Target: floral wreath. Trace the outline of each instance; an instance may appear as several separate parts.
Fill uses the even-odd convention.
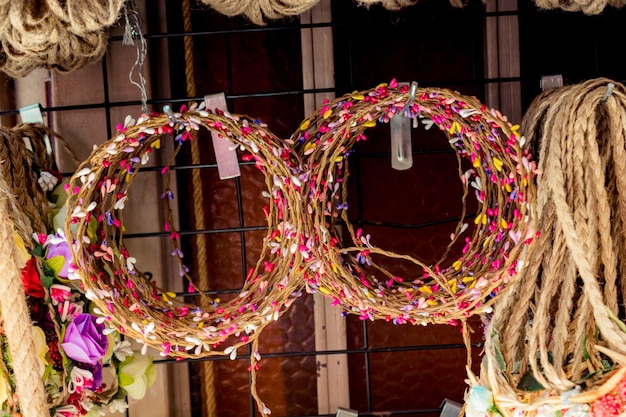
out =
[[[299,297],[303,288],[324,293],[349,312],[358,313],[364,319],[386,319],[397,323],[447,323],[485,310],[510,279],[523,267],[524,254],[535,236],[532,213],[534,164],[521,145],[523,139],[498,111],[488,109],[475,99],[444,90],[398,87],[396,81],[365,92],[355,93],[325,104],[301,124],[291,139],[283,141],[275,137],[260,121],[243,116],[205,109],[203,104],[182,107],[179,113],[142,115],[136,122],[128,116],[115,137],[95,149],[68,183],[66,234],[72,238],[73,263],[68,274],[71,279],[80,279],[90,300],[97,306],[106,324],[142,344],[156,348],[163,355],[189,359],[223,354],[235,359],[239,347],[252,342],[251,373],[255,379],[258,358],[258,336],[263,328],[277,319]],[[413,119],[422,118],[425,125],[434,124],[446,132],[459,157],[471,160],[473,168],[461,174],[466,193],[471,183],[481,204],[472,238],[467,238],[463,256],[448,267],[428,266],[409,256],[389,253],[373,246],[360,230],[354,231],[341,207],[345,207],[347,166],[344,161],[356,141],[366,139],[362,132],[379,121],[386,122],[397,113]],[[202,127],[217,133],[247,152],[243,159],[253,160],[266,177],[268,204],[264,209],[269,227],[257,266],[250,271],[237,300],[222,304],[205,296],[193,283],[188,269],[184,264],[170,206],[174,194],[169,186],[170,167],[179,148]],[[201,295],[200,305],[181,302],[174,293],[159,288],[134,265],[136,261],[124,247],[123,212],[134,178],[166,135],[173,137],[178,144],[174,155],[161,172],[166,176],[163,197],[167,220],[163,228],[169,233],[175,258],[192,294]],[[410,260],[423,269],[424,277],[409,283],[371,262],[372,253]],[[332,223],[339,210],[350,231],[355,247],[341,248]],[[252,388],[262,414],[269,412]],[[460,221],[452,244],[466,228]],[[381,279],[370,272],[369,266],[385,275]]]
[[[490,308],[496,297],[523,267],[527,249],[536,236],[533,207],[535,195],[534,177],[536,169],[530,155],[521,148],[525,140],[517,131],[520,126],[511,126],[497,110],[489,109],[472,97],[464,96],[450,90],[401,86],[395,80],[370,90],[355,92],[325,103],[310,117],[305,119],[292,137],[302,158],[305,171],[310,173],[310,181],[305,184],[312,220],[306,223],[308,237],[321,244],[312,260],[307,263],[306,282],[309,287],[330,297],[335,304],[365,320],[381,319],[400,324],[450,323]],[[348,174],[346,158],[357,141],[366,140],[363,131],[380,123],[388,123],[392,117],[406,117],[422,123],[427,129],[434,124],[447,135],[451,146],[458,155],[460,176],[465,189],[463,204],[470,185],[474,188],[479,207],[472,236],[466,238],[462,256],[449,265],[428,265],[410,256],[387,252],[373,245],[361,229],[355,231],[347,216],[345,179]],[[411,261],[419,268],[419,278],[409,281],[397,276],[375,263],[372,254]],[[340,215],[348,228],[354,247],[342,247],[334,226],[334,219]],[[449,249],[468,227],[462,218],[453,235]],[[459,158],[471,160],[472,168],[462,173]]]
[[[165,356],[184,358],[229,355],[234,360],[238,348],[255,340],[262,329],[277,319],[300,295],[302,285],[293,277],[303,257],[300,241],[303,216],[299,208],[299,185],[306,180],[306,174],[301,173],[299,160],[288,145],[273,135],[260,121],[243,116],[205,110],[204,104],[181,107],[180,113],[142,115],[136,122],[128,116],[124,125],[119,125],[117,135],[96,149],[70,180],[66,232],[73,237],[72,251],[74,262],[70,272],[71,277],[82,281],[88,296],[102,313],[106,324],[140,343],[146,348],[151,345]],[[264,209],[268,220],[268,233],[265,239],[269,244],[265,247],[255,268],[249,271],[244,287],[234,301],[221,304],[198,291],[182,258],[179,233],[174,229],[172,213],[169,205],[174,196],[169,184],[170,167],[176,154],[200,127],[216,132],[250,153],[243,158],[253,160],[265,176],[269,201]],[[162,172],[166,177],[163,197],[167,218],[164,228],[169,234],[181,277],[186,278],[190,293],[201,295],[202,304],[189,304],[176,299],[176,294],[156,287],[149,278],[134,266],[135,260],[124,247],[123,212],[134,179],[142,166],[146,164],[164,136],[172,136],[178,144],[174,155]]]
[[[53,158],[46,151],[44,136],[50,133],[65,146],[62,138],[42,125],[22,125],[2,133],[5,141],[0,152],[13,154],[4,163],[0,181],[3,197],[3,210],[11,221],[3,223],[3,233],[9,234],[4,245],[13,245],[12,256],[5,252],[3,275],[10,272],[8,265],[14,266],[17,277],[4,291],[17,282],[20,295],[10,300],[2,299],[3,321],[0,327],[0,348],[3,354],[0,360],[0,416],[14,416],[19,412],[26,417],[51,414],[58,417],[81,416],[91,412],[121,411],[127,408],[125,395],[138,399],[144,397],[147,388],[155,381],[156,371],[149,356],[135,355],[128,341],[122,341],[118,332],[105,329],[97,309],[88,302],[81,286],[67,278],[71,258],[70,250],[60,228],[65,224],[65,193],[61,174],[54,169]],[[26,323],[26,337],[20,337],[19,330],[20,323]],[[25,166],[29,168],[23,175],[19,174]],[[28,137],[28,146],[22,137]],[[57,233],[47,232],[56,229]]]

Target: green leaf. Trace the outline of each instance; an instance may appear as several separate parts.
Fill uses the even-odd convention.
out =
[[[542,390],[543,388],[541,384],[536,380],[532,373],[532,370],[529,369],[522,377],[517,387],[519,389],[530,392]]]
[[[41,278],[42,285],[47,289],[50,289],[51,285],[53,285],[54,281],[54,277],[49,275],[43,275]]]
[[[120,373],[119,376],[119,385],[123,387],[131,385],[133,382],[134,384],[134,379],[129,375],[128,374]]]
[[[601,362],[603,366],[603,372],[608,372],[614,368],[615,366],[616,365],[607,360],[603,359]]]
[[[44,251],[42,246],[40,245],[36,245],[31,252],[32,255],[39,258],[42,258],[43,256]]]
[[[501,371],[506,371],[506,365],[502,354],[497,346],[495,346],[495,354],[496,360]]]
[[[48,276],[48,267],[52,271],[52,275],[56,277],[62,269],[65,264],[65,258],[62,256],[55,256],[43,262],[44,266],[44,271]]]

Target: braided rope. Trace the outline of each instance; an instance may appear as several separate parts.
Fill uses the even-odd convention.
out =
[[[470,376],[474,384],[482,384],[493,392],[496,407],[504,415],[525,411],[531,416],[544,410],[564,411],[579,403],[581,407],[600,407],[605,395],[613,395],[621,381],[612,374],[623,374],[626,342],[621,306],[626,298],[621,258],[625,247],[624,222],[626,218],[626,170],[624,166],[626,129],[626,87],[606,79],[595,79],[583,83],[546,92],[533,102],[524,117],[522,127],[530,142],[539,148],[539,168],[544,172],[537,180],[537,215],[542,235],[528,260],[529,265],[498,303],[488,329],[485,348],[486,362],[482,368],[480,381]],[[564,403],[560,394],[581,385],[583,392]],[[526,390],[530,375],[543,389],[532,392]],[[609,82],[617,85],[610,95],[606,92]]]
[[[0,226],[0,281],[2,288],[0,292],[0,310],[2,314],[2,326],[11,357],[10,366],[12,370],[11,375],[15,383],[16,403],[11,399],[9,406],[11,410],[19,410],[24,417],[35,417],[48,416],[48,397],[41,378],[40,369],[34,342],[29,309],[22,284],[20,267],[17,263],[14,240],[14,228],[26,245],[30,246],[33,231],[46,232],[45,224],[49,210],[46,194],[38,185],[38,179],[35,174],[35,166],[49,171],[54,162],[46,153],[43,137],[50,130],[40,125],[23,124],[10,129],[0,128]],[[28,150],[24,141],[24,137],[30,138],[32,152]],[[3,373],[9,375],[9,369],[2,359]]]
[[[16,256],[14,245],[12,222],[15,213],[10,214],[19,203],[13,200],[12,190],[5,180],[3,175],[0,175],[0,256],[2,260],[0,264],[0,281],[3,289],[0,293],[0,306],[2,310],[3,328],[6,334],[11,357],[11,364],[14,371],[13,375],[21,413],[25,417],[39,417],[48,416],[47,395],[42,381],[33,338],[32,325],[21,279],[21,272],[15,260]]]

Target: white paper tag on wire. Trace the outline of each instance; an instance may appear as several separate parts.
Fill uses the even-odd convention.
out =
[[[42,113],[41,105],[38,103],[32,105],[26,106],[19,109],[19,113],[23,123],[44,124],[44,121]],[[46,152],[50,155],[52,154],[52,147],[48,135],[44,135],[44,140],[46,148]],[[24,141],[28,149],[32,151],[32,145],[28,138],[24,137]]]
[[[236,149],[232,149],[232,144],[229,140],[215,132],[211,131],[212,141],[218,167],[218,172],[220,179],[228,179],[240,176],[240,169],[237,157]],[[207,109],[213,111],[215,108],[223,111],[228,111],[224,93],[207,95],[204,97]]]

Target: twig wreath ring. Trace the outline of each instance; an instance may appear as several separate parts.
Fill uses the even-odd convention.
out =
[[[104,315],[108,324],[147,347],[151,346],[166,355],[182,358],[228,355],[236,358],[237,348],[254,340],[265,326],[279,317],[299,295],[302,285],[293,277],[292,266],[300,261],[301,251],[290,249],[301,234],[300,194],[296,184],[303,180],[299,159],[288,146],[273,135],[261,122],[247,117],[208,111],[194,104],[188,109],[184,105],[180,113],[142,115],[136,122],[128,116],[124,125],[119,125],[117,135],[95,149],[70,180],[66,234],[73,237],[73,277],[82,281],[88,296]],[[186,304],[176,299],[175,294],[158,288],[134,266],[135,260],[124,246],[123,210],[130,196],[131,186],[141,167],[159,146],[162,137],[173,136],[178,144],[177,151],[184,142],[192,139],[192,132],[202,127],[216,132],[250,153],[250,158],[265,175],[269,201],[265,209],[269,226],[266,240],[276,243],[275,248],[264,248],[255,269],[250,271],[239,297],[223,305],[205,296],[202,305]],[[168,217],[164,229],[169,232],[173,251],[180,268],[180,275],[189,281],[190,291],[197,293],[187,268],[183,263],[179,235],[173,227],[169,200],[174,197],[169,185],[169,171],[173,158],[161,171],[166,175],[166,188],[162,196]]]
[[[323,246],[307,264],[306,282],[310,290],[322,292],[347,311],[359,315],[362,320],[382,319],[399,324],[450,323],[489,308],[498,294],[523,266],[525,256],[536,236],[533,208],[535,193],[534,179],[536,167],[530,155],[522,149],[524,139],[498,111],[489,109],[474,98],[461,95],[450,90],[399,86],[395,80],[367,91],[355,92],[328,102],[302,123],[292,138],[311,179],[306,185],[310,206],[307,211],[314,217],[307,225],[314,226],[306,233]],[[446,134],[459,162],[459,173],[466,193],[473,188],[479,205],[471,237],[466,237],[462,255],[449,265],[428,265],[410,256],[388,252],[374,246],[360,229],[355,231],[348,218],[346,204],[347,156],[357,141],[366,139],[363,132],[378,123],[386,123],[396,115],[420,121],[427,129],[434,124]],[[398,277],[375,262],[374,254],[412,262],[418,267],[414,277]],[[342,248],[334,226],[335,217],[343,217],[354,246]],[[462,219],[458,224],[450,246],[459,238],[468,226]],[[463,158],[471,161],[471,168],[463,172],[460,165]]]

